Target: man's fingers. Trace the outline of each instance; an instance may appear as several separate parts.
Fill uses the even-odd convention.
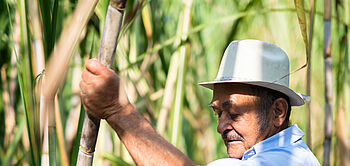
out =
[[[94,75],[94,74],[87,70],[84,70],[82,73],[82,79],[85,83],[89,83],[96,79],[98,77]]]
[[[84,82],[82,80],[79,85],[81,90],[81,95],[84,94],[86,94],[86,86]]]
[[[85,83],[86,82],[81,81],[79,85],[81,89],[81,94],[88,95],[89,95],[93,94],[93,90],[94,90],[92,87]]]
[[[99,62],[98,63],[97,59],[93,58],[93,59],[88,60],[85,64],[86,69],[93,74],[97,75],[101,75],[102,74],[108,70],[108,68],[104,66]]]

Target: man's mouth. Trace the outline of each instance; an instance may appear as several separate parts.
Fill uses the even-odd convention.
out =
[[[227,139],[223,141],[226,143],[224,144],[228,144],[237,142],[241,142],[243,140],[233,139],[235,140]]]
[[[240,136],[240,135],[232,131],[226,130],[228,131],[224,131],[224,133],[222,135],[223,141],[224,139],[225,144],[233,143],[245,140]]]

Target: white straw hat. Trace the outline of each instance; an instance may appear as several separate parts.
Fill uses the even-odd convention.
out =
[[[213,81],[200,83],[200,85],[213,90],[214,84],[225,83],[241,83],[260,86],[278,91],[289,97],[290,103],[293,106],[299,106],[305,104],[301,94],[293,91],[289,87],[289,60],[287,54],[280,48],[272,44],[256,40],[242,40],[240,41],[234,41],[229,44],[224,53],[216,79]]]

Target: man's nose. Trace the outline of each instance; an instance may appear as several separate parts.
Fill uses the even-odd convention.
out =
[[[217,128],[217,132],[221,134],[226,130],[229,129],[229,130],[234,128],[232,126],[232,121],[229,117],[229,114],[225,111],[223,111],[221,115],[218,119],[217,124],[218,122]]]

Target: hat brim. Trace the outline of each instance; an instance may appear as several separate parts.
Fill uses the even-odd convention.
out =
[[[257,81],[235,81],[229,80],[231,81],[219,81],[203,82],[198,84],[202,86],[208,88],[212,90],[214,89],[214,84],[233,83],[241,83],[246,84],[259,86],[267,88],[278,91],[288,96],[290,101],[291,106],[300,106],[305,104],[304,100],[303,99],[302,94],[295,92],[289,88],[285,86],[278,84],[269,82]]]

